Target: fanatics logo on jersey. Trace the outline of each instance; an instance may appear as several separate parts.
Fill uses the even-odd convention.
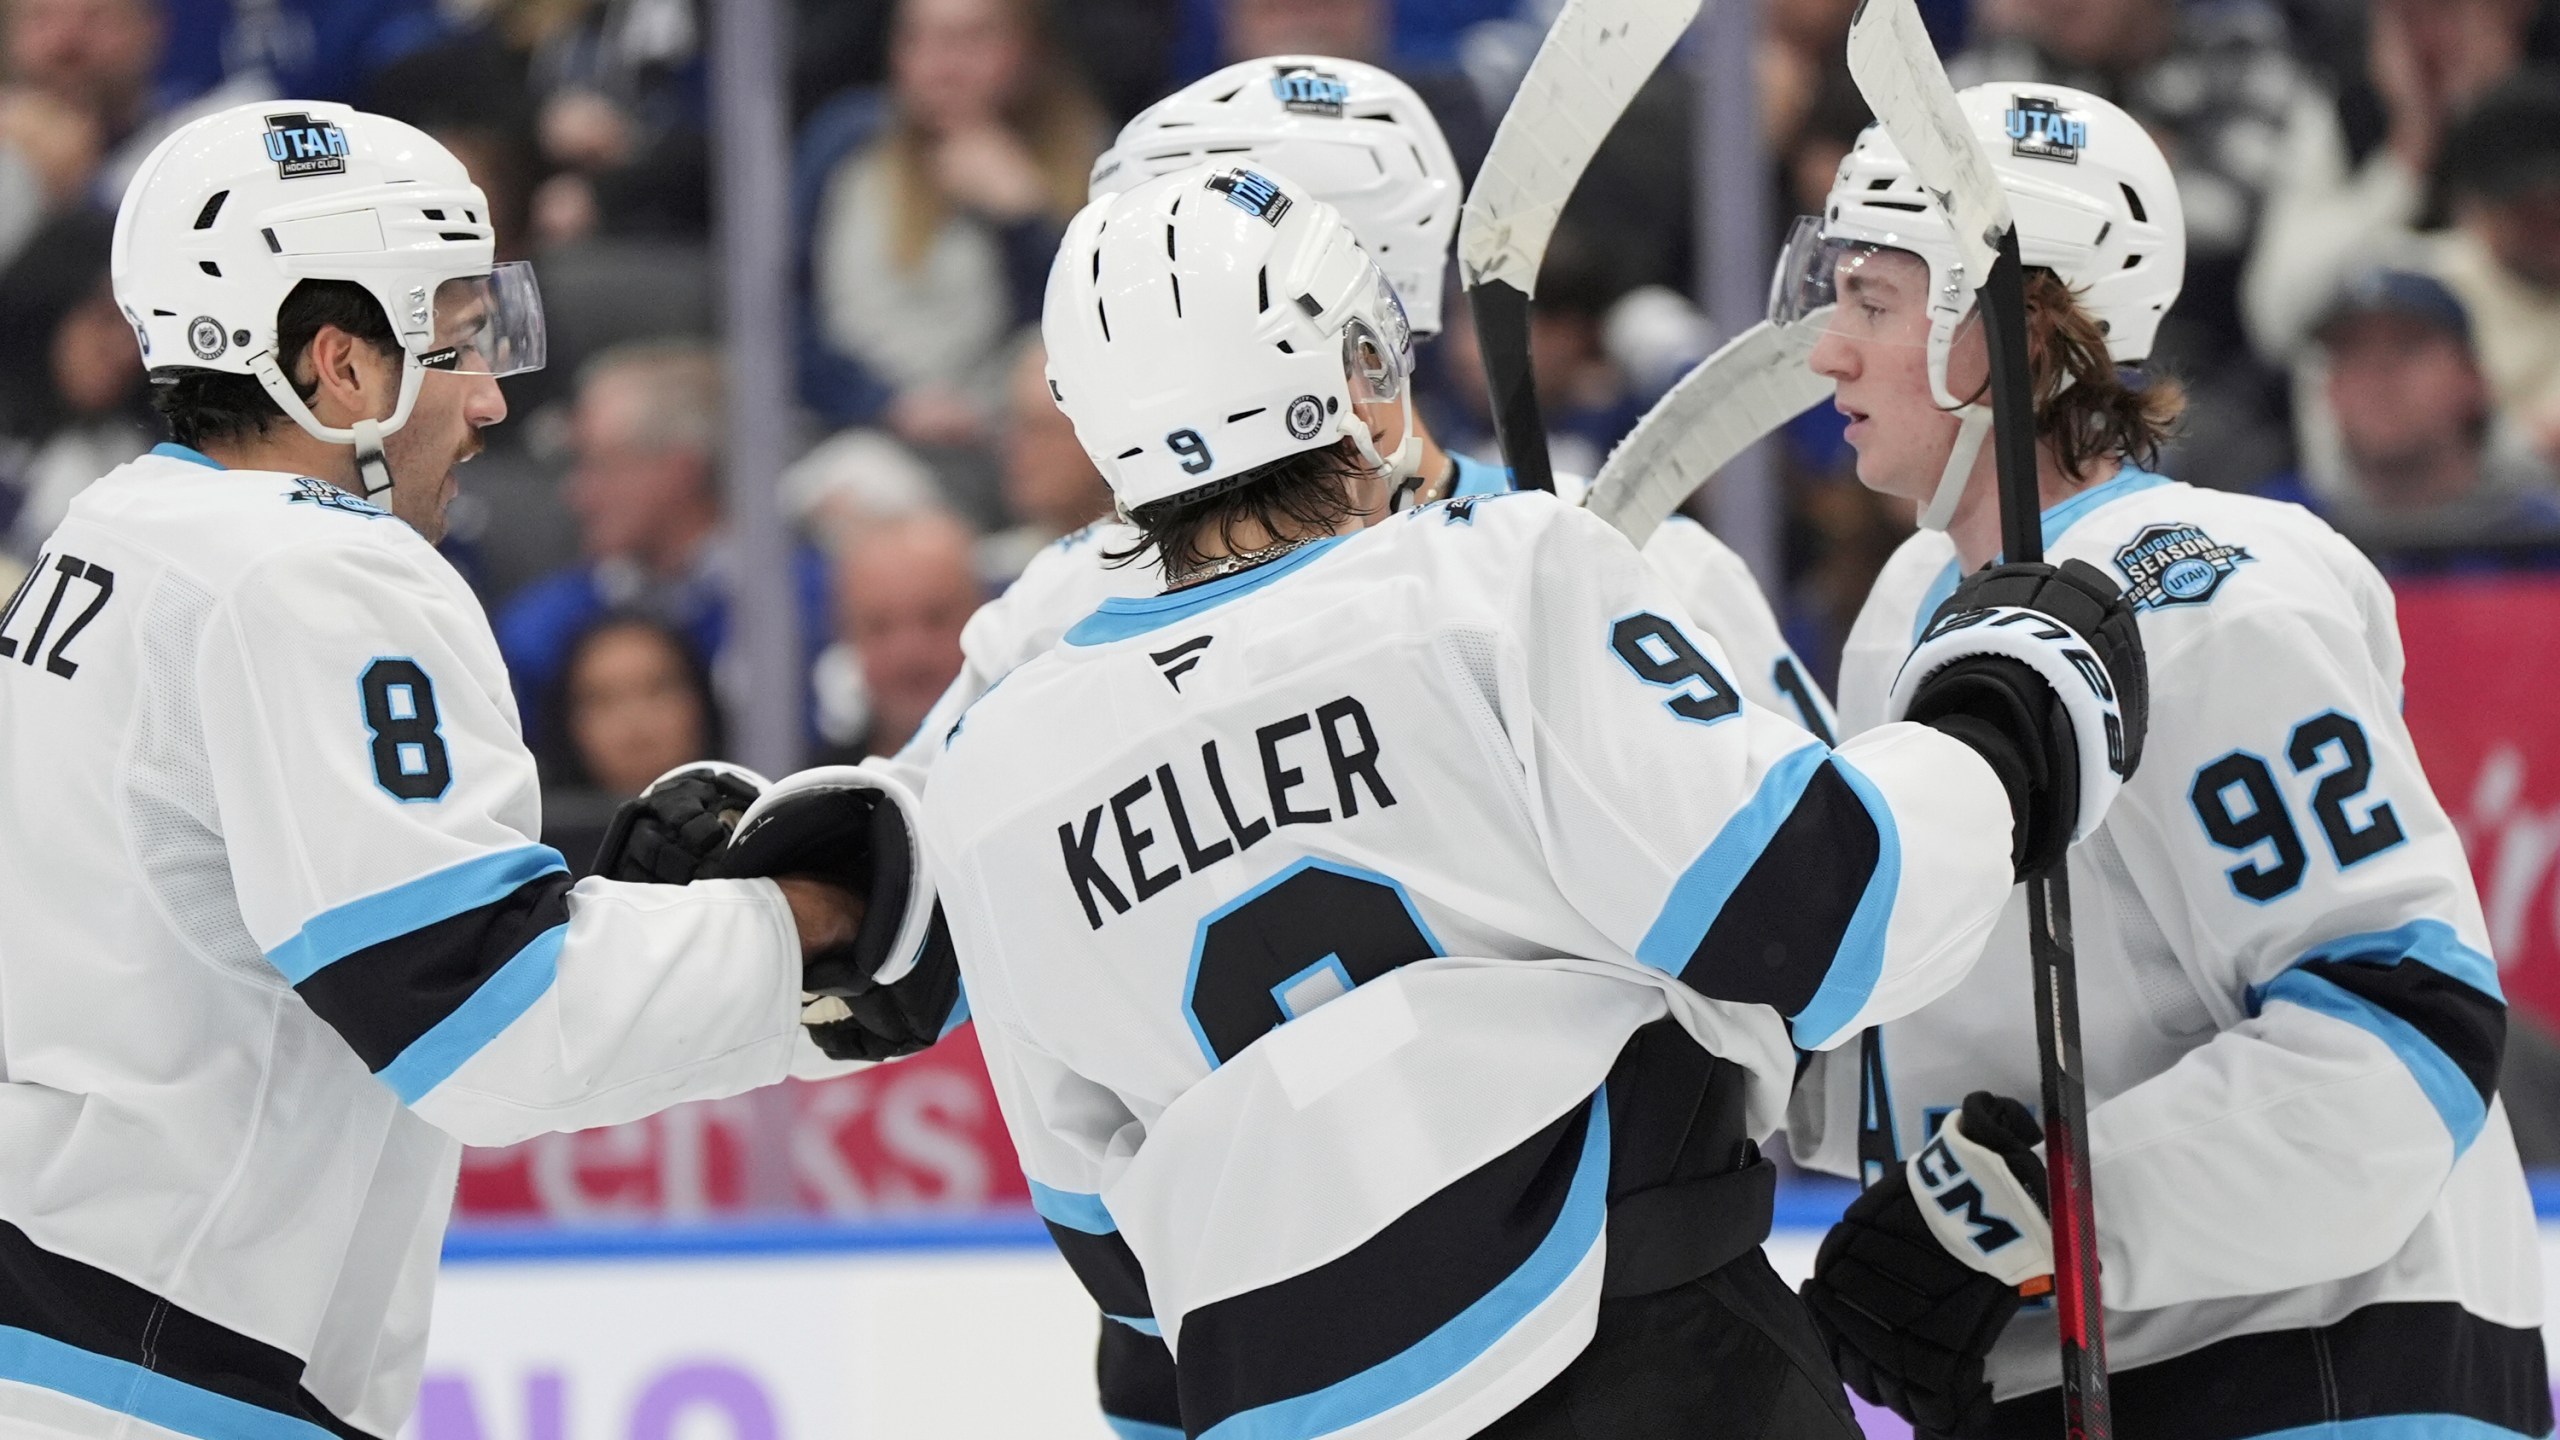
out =
[[[316,478],[294,476],[295,489],[284,496],[289,503],[309,503],[324,508],[372,518],[388,516],[391,512]]]
[[[1270,177],[1245,169],[1235,169],[1209,178],[1206,188],[1226,195],[1230,203],[1276,228],[1293,203]]]
[[[199,316],[191,322],[188,331],[189,348],[198,358],[209,361],[218,358],[227,349],[227,339],[222,325],[211,316]]]
[[[287,179],[344,173],[350,149],[345,133],[336,123],[314,120],[305,112],[267,115],[264,141],[267,157],[277,165],[280,178]]]
[[[1274,75],[1271,85],[1275,95],[1289,112],[1339,118],[1343,116],[1349,97],[1349,85],[1336,76],[1310,67],[1289,67]]]
[[[2004,117],[2014,155],[2074,164],[2086,143],[2086,121],[2068,116],[2054,100],[2017,95]]]
[[[2209,602],[2238,564],[2254,559],[2245,548],[2218,544],[2193,524],[2173,523],[2146,527],[2130,543],[2116,551],[2113,561],[2128,579],[2127,597],[2137,610]]]
[[[1150,652],[1150,658],[1160,667],[1160,672],[1174,690],[1180,692],[1180,678],[1197,665],[1213,637],[1203,635],[1162,651]]]

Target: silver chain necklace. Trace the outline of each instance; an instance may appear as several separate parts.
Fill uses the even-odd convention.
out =
[[[1252,550],[1238,552],[1212,559],[1199,566],[1172,573],[1168,591],[1177,590],[1244,571],[1333,536],[1321,533],[1308,535]]]

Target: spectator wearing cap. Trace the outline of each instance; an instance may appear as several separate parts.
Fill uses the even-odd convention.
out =
[[[2499,411],[2530,432],[2546,457],[2560,456],[2560,71],[2534,69],[2520,72],[2490,93],[2448,134],[2440,170],[2455,226],[2438,244],[2431,269],[2444,278],[2475,318],[2475,350]]]
[[[2304,95],[2289,114],[2275,173],[2278,179],[2246,268],[2242,294],[2250,341],[2267,358],[2288,363],[2308,343],[2325,307],[2346,280],[2376,263],[2405,263],[2420,250],[2419,233],[2431,223],[2431,190],[2451,132],[2463,116],[2522,66],[2536,0],[2373,0],[2368,18],[2366,68],[2332,95]]]
[[[2367,549],[2461,546],[2560,536],[2560,498],[2553,474],[2497,421],[2486,380],[2473,351],[2474,332],[2468,310],[2443,281],[2413,270],[2377,269],[2357,277],[2339,293],[2313,333],[2325,369],[2325,397],[2336,428],[2340,473],[2336,483],[2319,492],[2282,484],[2271,492],[2306,503]]]

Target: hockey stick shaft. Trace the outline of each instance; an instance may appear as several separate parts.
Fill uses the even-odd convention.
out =
[[[1486,377],[1496,436],[1516,489],[1555,490],[1547,437],[1537,397],[1530,355],[1530,296],[1506,282],[1495,280],[1477,285],[1467,293]]]
[[[2087,1144],[2087,1104],[2083,1074],[2067,860],[2028,878],[2030,963],[2033,973],[2042,1113],[2047,1145],[2048,1207],[2054,1234],[2054,1304],[2057,1313],[2066,1433],[2075,1440],[2110,1440],[2111,1418],[2105,1363],[2096,1233]],[[2004,557],[2013,562],[2041,561],[2044,550],[2023,272],[2014,226],[1998,236],[1996,258],[1977,295],[1989,358]]]

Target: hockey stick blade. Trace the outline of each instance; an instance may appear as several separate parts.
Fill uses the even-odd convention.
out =
[[[2042,539],[2022,269],[2011,210],[1990,159],[1975,140],[1912,0],[1860,0],[1848,39],[1848,64],[1860,92],[1946,216],[1956,239],[1965,282],[1975,286],[1991,375],[2004,556],[2011,561],[2042,559]],[[2074,1440],[2112,1440],[2106,1367],[2070,907],[2066,867],[2059,864],[2029,879],[2029,939],[2055,1261],[2054,1289],[2066,1434]]]
[[[1584,505],[1639,546],[1690,495],[1741,452],[1833,392],[1833,382],[1811,371],[1806,360],[1828,321],[1827,307],[1787,326],[1761,321],[1718,348],[1666,393],[1611,452],[1586,493]]]
[[[1630,102],[1695,16],[1701,0],[1569,0],[1554,21],[1503,118],[1463,209],[1456,245],[1484,362],[1498,441],[1518,487],[1552,490],[1552,474],[1529,361],[1527,312],[1557,219],[1593,155]]]

